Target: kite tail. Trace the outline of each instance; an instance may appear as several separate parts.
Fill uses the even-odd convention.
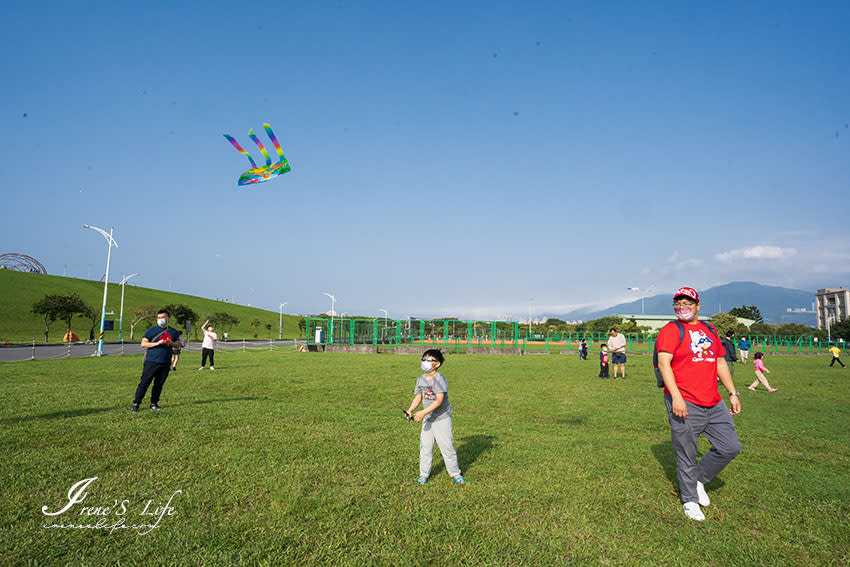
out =
[[[244,155],[247,156],[252,166],[252,169],[256,169],[257,167],[256,163],[247,151],[243,149],[237,141],[232,137],[224,133],[224,136],[236,149],[238,151]]]
[[[266,165],[268,166],[272,164],[271,159],[266,149],[262,143],[257,137],[252,128],[249,132],[249,136],[255,143],[264,157],[266,161]]]
[[[269,124],[265,122],[264,128],[268,136],[272,142],[280,158],[281,163],[286,161],[283,151],[280,145]]]

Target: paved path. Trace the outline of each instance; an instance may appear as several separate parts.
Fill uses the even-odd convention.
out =
[[[40,345],[36,343],[35,345],[18,345],[6,347],[0,347],[0,362],[36,359],[54,359],[95,356],[97,351],[97,344],[80,344],[62,345],[56,344]],[[228,342],[218,341],[216,345],[216,350],[230,350],[246,348],[254,349],[284,346],[291,346],[305,342],[293,340],[256,340],[254,341],[232,341]],[[131,343],[103,343],[103,356],[113,356],[127,354],[141,354],[143,350],[138,342]],[[182,351],[201,351],[201,342],[189,342]]]

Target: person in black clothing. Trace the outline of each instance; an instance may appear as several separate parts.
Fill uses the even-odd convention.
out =
[[[580,360],[586,360],[588,352],[588,345],[586,339],[581,339],[579,346],[579,354]]]
[[[730,330],[725,333],[725,338],[721,338],[720,342],[725,351],[724,359],[725,359],[729,368],[731,377],[734,377],[734,367],[733,363],[738,361],[734,339],[734,331]]]
[[[163,308],[157,314],[157,325],[150,328],[146,331],[141,342],[142,348],[146,350],[144,358],[143,371],[135,395],[131,411],[136,414],[152,380],[153,384],[150,401],[150,408],[154,410],[160,410],[158,403],[162,389],[169,372],[173,352],[172,347],[178,344],[180,332],[176,329],[168,326],[169,312]]]

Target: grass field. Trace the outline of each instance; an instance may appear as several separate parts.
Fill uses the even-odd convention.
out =
[[[597,363],[560,355],[517,357],[451,355],[442,369],[449,380],[459,461],[469,484],[453,485],[437,455],[431,482],[422,488],[414,483],[418,472],[418,426],[404,420],[386,396],[406,407],[419,369],[417,356],[323,354],[260,350],[218,353],[216,372],[192,370],[187,356],[165,385],[160,411],[128,412],[142,364],[139,356],[0,364],[0,399],[3,429],[0,469],[0,556],[4,565],[747,565],[847,565],[850,561],[850,435],[847,419],[850,402],[850,371],[827,367],[827,356],[767,357],[775,393],[747,391],[752,373],[738,365],[736,385],[742,392],[743,412],[735,418],[744,450],[708,488],[712,500],[705,523],[689,522],[681,512],[664,407],[646,356],[632,356],[628,381],[597,380]],[[140,514],[150,499],[149,513],[172,498],[168,515],[147,536],[126,530],[44,528],[53,524],[94,524],[99,516],[79,515],[102,507],[110,526],[123,517],[129,525],[156,520]],[[71,484],[94,477],[85,500],[59,516],[44,516],[66,504]]]

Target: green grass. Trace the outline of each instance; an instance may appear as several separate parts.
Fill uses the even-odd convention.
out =
[[[712,501],[703,524],[686,520],[675,493],[675,472],[664,408],[646,357],[636,358],[627,381],[599,381],[596,362],[558,355],[518,357],[450,355],[444,367],[455,412],[454,431],[459,460],[469,484],[454,486],[437,454],[430,484],[418,487],[418,426],[405,421],[385,396],[407,405],[419,369],[414,356],[326,354],[259,351],[217,353],[217,371],[198,372],[189,353],[164,387],[161,412],[128,413],[142,364],[139,356],[0,364],[0,403],[3,407],[0,473],[0,554],[5,565],[565,565],[847,565],[850,560],[850,447],[846,413],[850,400],[850,370],[827,369],[828,356],[767,357],[775,393],[746,391],[752,372],[738,365],[736,385],[742,392],[743,413],[735,418],[744,450],[708,488]],[[42,505],[54,511],[64,500],[72,483],[97,475],[84,506],[103,506],[130,499],[128,519],[136,519],[146,500],[164,501],[177,490],[174,514],[148,535],[43,528]]]
[[[44,342],[44,325],[42,317],[31,312],[32,305],[46,295],[57,294],[78,293],[85,302],[93,307],[100,313],[103,299],[103,282],[58,276],[46,275],[0,269],[0,341],[15,343],[36,341]],[[124,301],[124,341],[129,340],[133,309],[139,305],[152,304],[158,308],[171,303],[188,305],[204,319],[215,312],[226,312],[237,317],[241,322],[230,330],[230,340],[253,339],[254,330],[249,324],[256,316],[262,323],[257,336],[261,339],[269,339],[269,333],[264,325],[269,322],[273,323],[272,338],[278,338],[279,313],[261,309],[212,300],[199,297],[141,287],[126,285]],[[115,331],[105,332],[105,341],[118,341],[118,322],[120,310],[121,288],[118,284],[110,284],[108,290],[107,311],[114,311],[114,315],[106,317],[115,320]],[[300,317],[283,315],[284,338],[292,338],[299,335],[298,323]],[[77,314],[72,320],[72,330],[84,339],[88,337],[91,321]],[[50,326],[49,341],[56,343],[60,342],[67,329],[64,321],[56,321]],[[136,329],[135,340],[139,341],[148,325],[140,324]],[[203,324],[203,319],[195,324]]]

